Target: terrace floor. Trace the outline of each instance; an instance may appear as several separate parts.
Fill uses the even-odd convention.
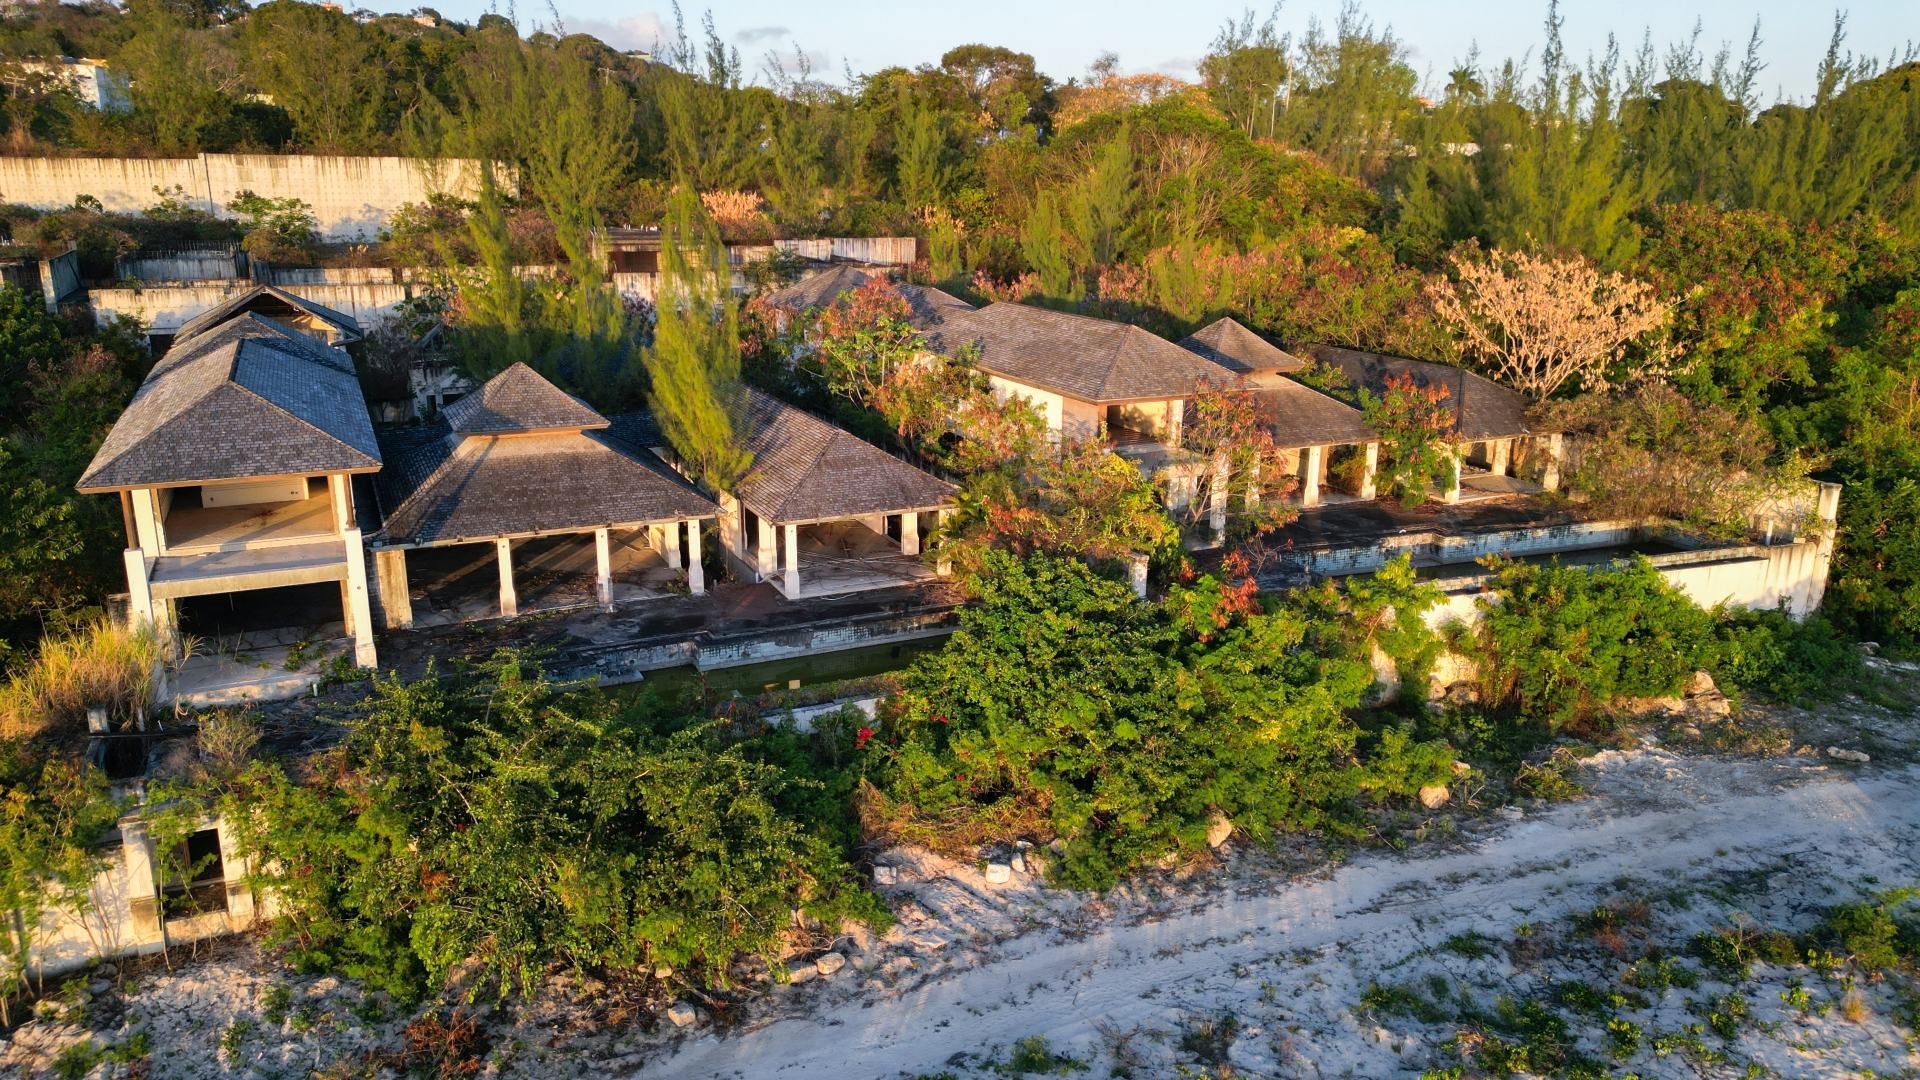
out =
[[[897,542],[854,520],[810,524],[798,528],[800,592],[794,599],[816,598],[936,580],[935,568],[919,556],[903,554]],[[785,596],[785,579],[783,571],[769,580]]]
[[[270,545],[300,544],[334,536],[331,499],[322,488],[322,494],[295,502],[218,507],[185,507],[172,510],[165,516],[164,531],[168,554],[187,555]]]
[[[472,544],[408,551],[407,570],[415,626],[428,627],[499,617],[499,574],[496,550],[492,544]],[[597,557],[592,533],[537,538],[515,543],[512,555],[516,597],[521,615],[596,606]],[[668,567],[662,555],[647,545],[644,530],[613,534],[610,551],[615,606],[685,593],[685,572]]]

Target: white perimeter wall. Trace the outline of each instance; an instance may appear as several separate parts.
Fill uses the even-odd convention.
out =
[[[296,197],[311,205],[327,240],[373,239],[397,208],[440,191],[471,198],[477,191],[478,163],[470,160],[446,161],[429,170],[412,158],[321,155],[255,155],[203,154],[193,158],[90,158],[0,157],[0,201],[49,210],[71,206],[78,195],[91,195],[110,211],[139,213],[159,201],[155,189],[182,189],[189,204],[222,217],[234,218],[225,205],[244,190],[274,198]]]

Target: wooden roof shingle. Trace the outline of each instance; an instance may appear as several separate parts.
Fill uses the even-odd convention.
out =
[[[381,466],[380,450],[350,358],[268,318],[241,314],[174,347],[157,363],[107,436],[76,487],[85,493],[149,486],[172,486],[255,477],[374,471]]]
[[[443,414],[453,432],[464,435],[496,435],[606,428],[609,421],[576,397],[566,393],[524,363],[517,362],[498,373],[474,391],[446,407]]]
[[[979,347],[979,368],[1017,382],[1093,404],[1191,397],[1202,382],[1230,385],[1237,381],[1232,372],[1150,332],[1132,325],[1001,301],[948,319],[929,333],[929,344],[950,357],[973,345]]]
[[[239,315],[251,313],[272,317],[276,314],[298,311],[330,323],[340,330],[344,339],[352,341],[362,338],[362,329],[355,318],[272,285],[258,285],[223,302],[183,322],[175,332],[174,341],[178,343],[205,332]]]
[[[771,522],[804,522],[950,506],[956,487],[796,407],[746,386],[727,403],[735,437],[753,455],[748,471],[733,493],[757,515]]]
[[[953,315],[975,310],[972,304],[934,287],[894,281],[883,273],[872,273],[843,262],[767,294],[766,301],[774,306],[796,311],[803,311],[826,307],[837,302],[848,293],[874,281],[883,282],[906,301],[910,311],[908,322],[918,328],[925,329],[938,324]]]
[[[1422,387],[1444,387],[1448,393],[1442,403],[1454,413],[1453,435],[1468,440],[1522,436],[1534,433],[1529,423],[1526,399],[1519,393],[1466,370],[1451,365],[1325,345],[1311,345],[1302,350],[1316,360],[1338,368],[1350,384],[1378,395],[1384,392],[1388,379],[1405,377]]]
[[[1223,317],[1181,340],[1178,344],[1209,360],[1242,374],[1271,371],[1285,373],[1299,370],[1305,366],[1305,362],[1280,348],[1268,339],[1229,317]]]

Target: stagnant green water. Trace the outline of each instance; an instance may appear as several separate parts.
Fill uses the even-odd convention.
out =
[[[691,666],[649,671],[642,682],[615,689],[633,693],[649,689],[669,700],[690,700],[704,690],[710,699],[730,697],[734,692],[750,696],[773,690],[812,687],[904,669],[920,656],[940,648],[947,639],[943,636],[814,654],[702,672]]]

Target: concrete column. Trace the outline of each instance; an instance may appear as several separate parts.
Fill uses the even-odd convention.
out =
[[[1323,445],[1305,448],[1303,455],[1301,502],[1303,507],[1317,507],[1321,501],[1321,478],[1324,468],[1326,449]]]
[[[756,566],[761,580],[771,580],[777,572],[779,555],[778,550],[779,543],[774,525],[764,519],[758,519],[758,545]]]
[[[596,596],[600,604],[608,610],[612,610],[612,578],[610,542],[610,529],[602,528],[594,531],[596,562]]]
[[[1149,560],[1148,556],[1136,554],[1129,557],[1129,565],[1131,585],[1137,598],[1145,599],[1148,591],[1148,578]]]
[[[242,930],[252,926],[255,914],[255,899],[247,880],[251,864],[237,845],[237,841],[223,816],[215,824],[225,885],[227,913],[230,929]]]
[[[920,552],[919,519],[918,512],[908,512],[900,515],[900,542],[902,553],[906,555],[916,555]]]
[[[1456,444],[1450,448],[1447,479],[1441,496],[1444,503],[1457,505],[1461,496],[1461,479],[1463,467],[1464,445]]]
[[[1249,512],[1256,510],[1261,504],[1261,462],[1256,459],[1250,466],[1247,478],[1245,505]]]
[[[679,569],[683,567],[682,544],[682,522],[672,522],[662,527],[665,544],[663,555],[669,567],[673,569]]]
[[[690,594],[699,595],[705,593],[704,578],[704,570],[701,551],[701,523],[699,519],[688,519],[685,523],[687,538],[686,555],[686,572]],[[675,534],[677,539],[679,527],[675,526]]]
[[[344,622],[353,641],[356,665],[362,668],[375,668],[377,664],[365,553],[360,532],[356,527],[344,530],[343,539],[347,557],[347,577],[343,593],[345,603]]]
[[[1216,456],[1213,465],[1213,477],[1209,487],[1209,524],[1217,544],[1224,541],[1226,527],[1230,477],[1229,473],[1230,463],[1227,456],[1223,453]]]
[[[388,629],[404,629],[413,625],[405,549],[380,549],[375,552],[375,577],[384,626]]]
[[[1489,471],[1495,475],[1505,476],[1510,473],[1513,444],[1513,439],[1503,439],[1489,444]]]
[[[334,517],[334,525],[336,532],[343,533],[357,525],[352,514],[350,484],[347,474],[337,473],[327,475],[328,489]]]
[[[747,541],[744,531],[744,511],[737,499],[727,493],[719,493],[715,501],[719,507],[718,524],[719,538],[723,549],[743,564],[752,564],[747,549]]]
[[[887,515],[884,513],[860,515],[857,519],[863,526],[876,533],[885,536],[887,529]]]
[[[130,548],[122,552],[129,588],[131,615],[136,625],[143,622],[157,628],[158,620],[149,580],[145,553],[138,549]]]
[[[129,946],[158,943],[164,940],[164,926],[152,842],[146,822],[135,819],[123,819],[120,826],[122,840],[123,876],[129,920],[130,940],[124,943]]]
[[[786,555],[785,578],[785,593],[790,600],[799,598],[801,585],[800,572],[800,560],[798,544],[798,527],[795,523],[784,524],[784,532]]]
[[[138,546],[152,556],[158,556],[164,552],[164,537],[163,524],[154,488],[138,488],[132,490],[131,495]]]
[[[936,573],[941,576],[947,576],[951,574],[951,562],[945,553],[945,539],[944,534],[953,511],[945,507],[937,511],[937,528],[942,531],[940,556],[936,565]]]
[[[514,617],[518,615],[517,595],[514,582],[510,539],[498,539],[496,544],[499,579],[499,603],[501,616]]]
[[[1545,437],[1545,458],[1541,474],[1540,482],[1543,489],[1549,492],[1556,492],[1560,484],[1560,475],[1563,451],[1563,434],[1555,432]]]
[[[1365,445],[1364,456],[1364,470],[1357,494],[1360,498],[1371,500],[1377,496],[1377,476],[1379,463],[1380,443],[1371,442]]]

